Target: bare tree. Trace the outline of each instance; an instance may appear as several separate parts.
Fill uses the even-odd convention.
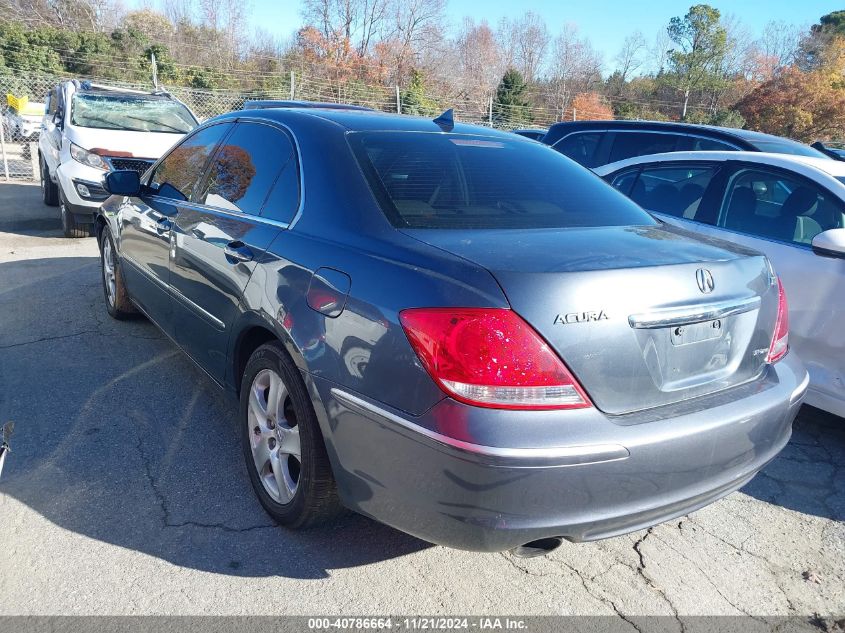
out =
[[[566,24],[554,40],[553,59],[550,69],[550,78],[549,85],[552,104],[558,118],[562,117],[571,104],[572,100],[577,93],[586,91],[592,84],[601,79],[601,58],[586,37],[582,38],[574,24]]]
[[[776,72],[794,63],[800,47],[802,36],[810,29],[806,26],[794,25],[780,21],[770,21],[765,26],[760,37],[754,42],[757,55],[757,72],[759,80],[767,80],[773,77]]]
[[[442,24],[445,7],[445,0],[392,0],[390,31],[385,40],[390,42],[395,75],[393,79],[396,84],[404,83],[413,68],[420,64],[422,54],[428,49],[437,48],[436,43],[442,40]]]
[[[476,24],[473,19],[465,17],[460,31],[454,42],[454,57],[457,62],[457,71],[453,74],[457,85],[453,86],[458,95],[481,113],[485,112],[488,100],[494,91],[504,71],[501,51],[494,33],[486,21]]]
[[[497,32],[497,36],[500,43],[503,62],[505,66],[517,69],[528,83],[533,83],[539,77],[547,54],[550,41],[550,36],[544,20],[536,13],[529,11],[518,18],[512,19],[504,18],[500,21]]]
[[[637,71],[644,63],[644,56],[647,50],[647,44],[643,35],[640,31],[636,31],[624,39],[622,47],[614,60],[616,64],[616,70],[619,82],[620,92],[622,87],[629,78],[631,74]]]

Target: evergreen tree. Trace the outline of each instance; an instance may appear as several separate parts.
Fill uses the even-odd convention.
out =
[[[407,87],[400,95],[401,110],[403,114],[407,114],[419,116],[434,116],[439,113],[437,103],[432,99],[426,96],[425,91],[425,82],[423,74],[417,70],[413,70],[411,76],[410,81]]]
[[[497,88],[492,107],[493,121],[497,127],[519,127],[531,122],[530,101],[527,94],[527,84],[519,71],[512,68],[505,72]]]

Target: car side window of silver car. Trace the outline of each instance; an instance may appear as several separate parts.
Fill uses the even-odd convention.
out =
[[[218,148],[211,161],[206,175],[201,184],[195,192],[193,200],[198,203],[232,212],[259,215],[272,188],[294,153],[293,144],[284,132],[267,124],[252,122],[239,122],[233,131]]]
[[[731,179],[723,201],[718,224],[725,228],[765,238],[809,247],[814,237],[825,230],[844,227],[845,219],[841,203],[819,186],[801,177],[774,170],[750,168],[738,171]]]
[[[628,195],[643,208],[654,212],[663,213],[690,220],[696,220],[700,205],[709,186],[718,170],[717,165],[689,165],[677,164],[672,165],[644,167]]]

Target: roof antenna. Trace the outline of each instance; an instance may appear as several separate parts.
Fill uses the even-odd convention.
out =
[[[444,112],[438,117],[432,121],[439,126],[443,131],[452,131],[454,127],[454,118],[453,109],[450,108]]]

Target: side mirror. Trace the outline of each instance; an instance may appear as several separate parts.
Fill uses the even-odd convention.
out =
[[[52,122],[56,127],[61,128],[63,125],[63,114],[61,110],[57,110],[53,115]]]
[[[107,173],[103,179],[103,185],[107,192],[114,195],[131,196],[137,196],[141,191],[140,176],[137,171],[131,170],[119,170]]]
[[[845,258],[845,228],[836,228],[825,231],[816,235],[812,241],[812,247],[814,252],[819,255],[831,257]]]

